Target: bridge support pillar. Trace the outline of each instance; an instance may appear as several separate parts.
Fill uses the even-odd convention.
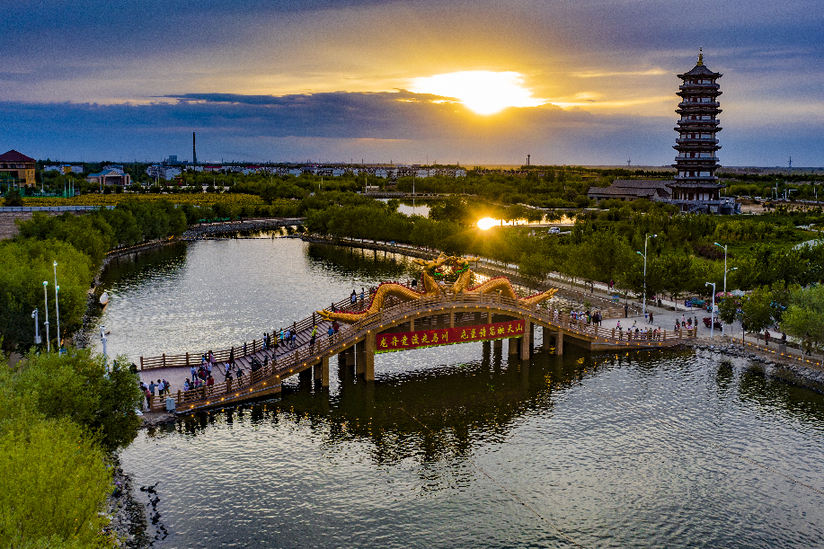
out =
[[[494,340],[494,349],[496,350],[500,350],[502,349],[503,341],[502,339],[496,339],[498,340]]]
[[[519,350],[520,342],[521,338],[509,338],[508,343],[509,356],[518,354]]]
[[[302,388],[311,386],[312,380],[312,368],[310,367],[306,369],[301,371],[298,373],[299,379],[299,383]]]
[[[414,318],[409,320],[409,330],[410,332],[415,331],[415,322]]]
[[[364,359],[365,357],[364,377],[365,381],[374,381],[375,377],[374,372],[374,361],[376,346],[376,334],[373,332],[369,332],[366,337]]]
[[[563,355],[563,341],[564,335],[562,331],[558,330],[556,333],[556,337],[555,354],[561,356],[559,355]]]
[[[530,358],[532,350],[532,324],[529,320],[525,320],[524,327],[524,333],[522,338],[520,338],[520,360],[526,360]]]
[[[454,328],[455,326],[455,316],[454,311],[450,311],[449,316],[449,328]]]
[[[325,355],[321,360],[321,361],[313,366],[315,385],[319,385],[323,387],[329,387],[330,382],[329,371],[329,358]]]
[[[355,348],[355,357],[356,373],[359,377],[365,374],[366,358],[365,356],[366,344],[365,340],[360,342],[356,343]]]

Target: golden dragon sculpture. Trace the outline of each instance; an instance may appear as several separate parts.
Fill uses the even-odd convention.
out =
[[[369,306],[364,310],[352,312],[322,310],[317,312],[324,320],[341,322],[349,324],[357,322],[383,309],[388,298],[393,297],[401,301],[412,301],[426,297],[436,297],[448,292],[454,294],[480,294],[495,293],[513,299],[517,299],[524,305],[533,306],[554,296],[558,289],[552,289],[524,298],[519,298],[509,280],[504,277],[496,277],[474,287],[469,287],[473,274],[468,265],[479,258],[464,258],[446,255],[442,252],[435,260],[412,259],[423,268],[422,276],[423,288],[421,292],[398,283],[382,283],[370,299]],[[457,280],[449,287],[444,288],[435,280],[432,273],[448,262],[453,262],[458,268],[453,270],[459,273]]]

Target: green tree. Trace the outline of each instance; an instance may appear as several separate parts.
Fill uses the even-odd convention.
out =
[[[784,313],[780,326],[786,333],[803,341],[806,348],[814,348],[820,351],[824,346],[824,285],[818,285],[811,288],[796,288],[790,293],[789,306]]]
[[[4,205],[11,207],[18,207],[23,206],[23,202],[22,197],[19,190],[15,189],[11,189],[6,192],[5,197],[5,201]]]
[[[772,308],[773,296],[772,292],[767,286],[762,286],[755,290],[745,298],[742,304],[742,321],[746,331],[759,333],[773,323],[773,306]]]
[[[114,546],[100,534],[107,521],[103,513],[106,498],[111,489],[111,475],[106,466],[104,455],[80,426],[67,419],[45,419],[41,417],[20,417],[0,423],[0,467],[6,474],[0,476],[0,547],[98,548]]]
[[[134,411],[140,407],[143,396],[139,388],[137,376],[130,371],[125,360],[114,360],[108,370],[101,356],[92,354],[90,350],[72,350],[67,356],[61,356],[56,353],[37,355],[31,352],[18,364],[16,373],[10,381],[15,391],[25,395],[31,395],[35,408],[48,418],[67,418],[86,428],[97,437],[104,448],[112,450],[128,445],[136,435],[141,420]]]
[[[58,262],[59,303],[60,309],[61,331],[70,333],[79,327],[82,315],[86,308],[86,291],[92,276],[91,260],[69,244],[52,239],[43,241],[28,239],[0,242],[0,292],[0,334],[3,338],[2,344],[5,349],[27,349],[34,341],[34,321],[31,314],[35,308],[39,309],[41,322],[45,319],[43,281],[49,281],[46,294],[49,302],[49,314],[53,327],[50,334],[56,338],[56,314],[54,298],[54,261]],[[41,325],[41,334],[45,336]]]

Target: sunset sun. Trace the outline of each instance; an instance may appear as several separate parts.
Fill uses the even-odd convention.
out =
[[[494,114],[508,107],[532,107],[542,105],[543,101],[532,96],[532,92],[523,86],[523,76],[516,72],[466,71],[456,72],[412,79],[411,91],[418,93],[427,93],[456,99],[469,109],[484,116]]]

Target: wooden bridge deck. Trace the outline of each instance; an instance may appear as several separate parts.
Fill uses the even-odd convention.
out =
[[[572,318],[566,313],[537,306],[526,306],[517,300],[496,295],[457,294],[433,298],[423,298],[389,307],[354,324],[342,326],[337,334],[331,338],[326,334],[330,324],[315,314],[294,324],[297,336],[295,345],[282,344],[264,349],[262,340],[214,353],[217,363],[225,363],[233,354],[235,363],[245,372],[241,380],[231,380],[172,395],[178,413],[224,406],[279,393],[283,379],[315,368],[315,382],[328,386],[328,361],[333,355],[352,351],[356,345],[360,354],[369,353],[372,361],[375,349],[375,335],[395,330],[414,321],[416,329],[433,329],[436,324],[441,327],[447,322],[456,326],[468,326],[486,322],[484,316],[491,322],[493,316],[524,319],[531,327],[523,337],[528,337],[533,326],[542,326],[556,342],[556,351],[559,355],[565,342],[593,351],[666,347],[676,345],[695,335],[695,330],[661,331],[658,338],[628,339],[628,335],[612,328],[603,328]],[[199,365],[201,354],[141,358],[141,369]],[[335,306],[342,310],[358,310],[368,306],[359,300],[354,305],[346,299]],[[163,410],[166,404],[160,399],[153,399],[151,410]],[[262,363],[266,358],[268,365],[252,373],[253,358]],[[315,344],[310,346],[311,331],[315,324],[318,328]],[[370,374],[366,372],[366,379],[374,379],[374,365]],[[363,375],[364,371],[359,361],[358,369]]]

